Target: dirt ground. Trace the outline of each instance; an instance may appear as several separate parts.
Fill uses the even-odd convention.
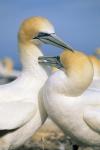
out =
[[[18,150],[71,150],[72,148],[72,146],[67,138],[61,130],[49,119],[48,119],[42,127],[42,129],[41,127],[37,133],[36,131],[36,134],[32,136],[32,138],[27,141],[23,146],[17,149]]]

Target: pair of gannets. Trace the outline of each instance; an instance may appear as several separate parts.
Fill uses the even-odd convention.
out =
[[[23,68],[23,70],[19,77],[16,80],[9,84],[0,86],[0,150],[6,150],[10,148],[11,149],[19,146],[25,142],[28,138],[32,136],[43,123],[45,120],[47,116],[43,103],[42,98],[43,100],[42,93],[42,88],[44,84],[48,77],[47,73],[43,67],[38,63],[38,57],[43,55],[40,48],[42,43],[50,44],[63,48],[67,48],[71,50],[73,50],[72,49],[56,36],[55,33],[53,26],[49,23],[47,19],[40,17],[33,17],[24,21],[21,26],[18,35],[18,39],[20,51],[20,55]]]
[[[40,62],[53,65],[57,64],[57,66],[62,67],[63,65],[63,70],[60,70],[51,75],[47,81],[44,87],[43,94],[44,101],[44,105],[48,114],[51,118],[67,135],[71,137],[72,141],[79,145],[85,146],[89,146],[93,147],[94,150],[96,148],[100,149],[100,106],[99,108],[100,102],[100,90],[93,87],[89,88],[90,85],[93,80],[94,70],[93,65],[88,56],[87,56],[80,52],[76,51],[73,52],[69,51],[65,51],[61,54],[60,58],[58,57],[40,57],[39,60]]]

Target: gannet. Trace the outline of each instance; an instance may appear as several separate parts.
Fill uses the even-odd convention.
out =
[[[13,62],[11,58],[7,57],[5,57],[2,61],[1,63],[5,66],[3,67],[6,68],[8,72],[11,72],[13,69]]]
[[[28,138],[32,136],[43,123],[45,120],[47,116],[46,115],[45,109],[42,103],[42,88],[48,76],[46,71],[45,70],[42,66],[43,65],[38,64],[38,57],[43,55],[41,51],[41,45],[42,43],[49,44],[63,48],[65,47],[71,50],[73,50],[68,46],[56,36],[54,29],[54,28],[50,22],[46,19],[41,17],[32,17],[23,21],[23,22],[20,27],[18,34],[18,39],[19,51],[23,70],[19,76],[16,80],[8,84],[0,86],[0,140],[0,150],[14,149],[24,143]]]
[[[15,70],[12,59],[8,57],[6,57],[0,61],[0,84],[3,84],[8,83],[14,80],[20,75],[20,71],[19,70]]]
[[[49,65],[51,59],[51,64],[58,63],[57,67],[58,66],[64,67],[62,70],[58,71],[49,77],[44,87],[43,94],[44,100],[44,104],[47,112],[50,117],[64,132],[65,133],[71,137],[72,141],[81,146],[87,147],[89,146],[94,148],[92,149],[100,149],[100,107],[99,109],[100,101],[100,90],[94,89],[96,88],[90,89],[88,88],[91,83],[93,79],[94,72],[92,63],[88,57],[82,53],[77,51],[72,52],[68,51],[65,51],[61,54],[60,59],[58,56],[55,60],[55,57],[50,59],[50,57],[40,57],[38,61],[42,60],[42,64],[45,59],[45,64],[49,61]]]

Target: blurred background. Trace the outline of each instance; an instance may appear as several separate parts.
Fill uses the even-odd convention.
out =
[[[52,22],[55,27],[57,33],[64,41],[69,43],[73,48],[84,51],[88,54],[93,54],[95,50],[99,47],[100,47],[100,0],[63,0],[59,1],[55,0],[19,0],[15,1],[11,0],[0,0],[0,53],[0,59],[4,58],[6,56],[11,57],[15,63],[15,67],[16,69],[20,68],[20,63],[18,54],[17,37],[17,33],[20,25],[23,20],[28,17],[33,16],[42,16],[47,18]],[[45,55],[57,55],[62,51],[59,49],[55,48],[51,46],[44,46],[43,49],[47,49],[43,51]]]
[[[25,19],[32,16],[41,16],[45,17],[50,20],[55,27],[57,35],[58,35],[73,48],[84,52],[87,54],[91,55],[95,54],[95,52],[100,46],[100,0],[58,0],[60,1],[54,0],[15,0],[17,1],[11,0],[0,0],[0,84],[4,84],[13,80],[21,73],[17,69],[21,69],[21,66],[19,58],[18,49],[17,39],[17,35],[21,22]],[[60,129],[49,119],[48,119],[42,128],[29,140],[18,150],[28,149],[26,150],[32,150],[33,148],[36,150],[45,150],[43,149],[50,150],[70,150],[72,147],[72,145],[68,139]],[[44,45],[43,47],[43,51],[45,55],[49,55],[51,56],[55,55],[59,55],[62,50],[52,46]],[[100,58],[100,48],[97,54]]]

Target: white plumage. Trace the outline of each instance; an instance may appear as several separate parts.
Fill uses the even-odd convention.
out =
[[[55,35],[53,26],[49,23],[47,19],[40,17],[33,17],[24,21],[21,26],[18,34],[18,38],[20,53],[21,61],[23,68],[23,70],[19,76],[16,80],[8,84],[0,86],[0,136],[1,134],[0,141],[0,150],[5,150],[15,148],[19,146],[25,142],[28,138],[32,136],[43,123],[45,120],[47,116],[42,100],[42,88],[47,78],[48,77],[47,72],[39,63],[38,65],[38,57],[43,55],[41,51],[40,47],[42,43],[52,44],[56,46],[62,47],[66,47],[67,49],[67,45],[62,41],[58,39]],[[71,49],[70,46],[69,49]]]
[[[50,76],[46,83],[44,87],[44,101],[45,107],[48,113],[51,118],[67,135],[71,137],[72,141],[73,141],[77,144],[83,146],[90,146],[94,148],[100,147],[100,90],[95,88],[96,87],[91,87],[91,89],[88,88],[93,80],[93,66],[88,57],[81,53],[75,51],[74,53],[67,51],[61,55],[60,60],[64,67],[64,70],[57,71],[57,72]]]

